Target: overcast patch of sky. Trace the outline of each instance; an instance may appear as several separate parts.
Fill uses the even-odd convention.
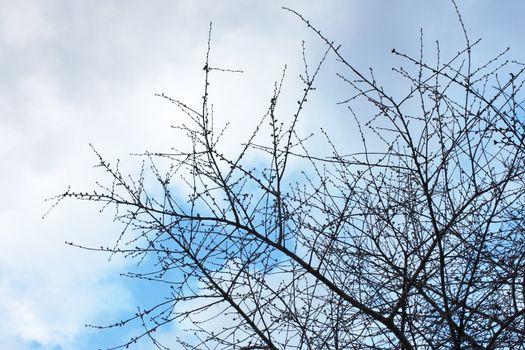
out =
[[[234,1],[217,3],[213,1],[157,1],[153,2],[0,0],[0,138],[0,181],[5,198],[0,205],[1,238],[0,269],[0,347],[12,349],[40,348],[45,349],[90,349],[111,338],[111,334],[98,339],[97,333],[82,327],[85,323],[114,318],[134,309],[135,303],[146,302],[150,293],[141,294],[140,288],[116,277],[127,265],[118,259],[108,265],[106,257],[64,247],[63,240],[70,240],[98,246],[112,241],[119,229],[111,225],[110,214],[99,215],[96,209],[77,203],[63,204],[44,221],[39,219],[47,208],[42,199],[63,190],[70,184],[78,188],[91,188],[96,175],[89,167],[95,160],[87,145],[90,141],[111,159],[147,149],[164,150],[177,143],[169,126],[182,116],[174,107],[154,96],[154,92],[163,92],[196,105],[200,102],[203,62],[209,21],[214,20],[212,63],[216,66],[245,70],[243,75],[215,73],[212,82],[212,96],[220,122],[232,121],[231,135],[244,135],[265,111],[274,86],[285,63],[290,65],[283,98],[294,101],[301,93],[297,75],[301,70],[301,40],[306,39],[308,54],[318,58],[324,46],[294,17],[282,11],[280,2]],[[463,38],[451,5],[446,1],[404,1],[371,1],[281,2],[300,11],[333,40],[344,45],[342,51],[359,69],[375,66],[381,79],[395,87],[389,67],[401,64],[388,53],[392,48],[416,54],[420,27],[424,28],[430,56],[433,41],[437,39],[453,53],[463,47]],[[511,58],[525,58],[520,17],[525,9],[523,1],[500,2],[467,0],[459,4],[472,38],[483,37],[478,53],[485,59],[507,46],[512,46]],[[313,130],[320,126],[331,126],[334,137],[344,143],[353,131],[341,127],[348,116],[336,102],[346,96],[341,83],[333,83],[335,71],[345,71],[332,58],[319,82],[324,87],[313,94],[303,127]],[[238,137],[223,145],[234,150]],[[130,172],[136,164],[129,162],[125,165]]]

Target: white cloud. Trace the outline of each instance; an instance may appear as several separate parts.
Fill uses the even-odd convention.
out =
[[[70,270],[79,274],[65,274],[55,263],[47,264],[47,272],[35,267],[30,270],[20,269],[14,277],[12,273],[3,276],[0,286],[0,309],[3,315],[0,325],[4,340],[11,338],[20,339],[27,343],[36,342],[50,346],[59,345],[66,349],[74,349],[76,342],[75,338],[82,332],[84,323],[99,317],[100,307],[105,306],[112,310],[109,315],[114,314],[116,310],[126,310],[131,300],[129,293],[119,283],[97,280],[101,277],[88,276],[94,273],[82,273],[77,267]]]
[[[20,48],[35,44],[37,41],[49,38],[53,34],[51,25],[45,15],[45,3],[30,0],[12,1],[4,0],[0,2],[0,39],[5,43]]]

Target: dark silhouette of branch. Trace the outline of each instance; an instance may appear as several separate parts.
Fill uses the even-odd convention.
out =
[[[175,128],[190,140],[188,149],[136,155],[144,160],[137,176],[122,174],[118,162],[112,166],[95,150],[99,167],[107,176],[93,191],[79,192],[70,189],[53,198],[56,204],[68,197],[102,204],[101,210],[115,209],[115,219],[124,226],[113,247],[89,247],[68,241],[72,246],[119,255],[138,261],[137,270],[124,275],[167,287],[166,298],[126,319],[107,325],[92,326],[101,329],[138,325],[142,331],[127,342],[111,349],[124,348],[147,339],[158,349],[168,349],[155,334],[173,321],[187,328],[188,335],[176,338],[183,348],[246,349],[520,349],[525,343],[525,126],[523,102],[524,65],[504,59],[507,49],[479,67],[473,65],[477,41],[471,41],[456,2],[452,1],[465,41],[465,48],[446,60],[436,42],[436,63],[425,62],[424,36],[421,31],[419,52],[414,55],[392,50],[393,57],[406,63],[406,67],[393,69],[408,88],[393,94],[382,87],[372,69],[363,72],[344,57],[341,49],[298,12],[284,7],[306,25],[327,47],[316,64],[309,63],[302,43],[304,71],[300,78],[304,86],[291,116],[280,113],[287,68],[276,84],[265,115],[245,140],[240,140],[238,154],[226,156],[219,145],[226,132],[214,126],[211,83],[214,72],[239,72],[234,69],[212,68],[211,25],[205,61],[202,105],[195,107],[161,93],[157,95],[178,107],[186,120]],[[340,102],[354,120],[344,126],[362,142],[362,151],[336,144],[322,128],[323,141],[312,135],[301,135],[298,128],[309,98],[313,98],[326,61],[334,57],[344,71],[337,76],[347,85],[349,98]],[[369,115],[357,115],[352,105],[365,102],[370,108]],[[316,145],[325,141],[328,152]]]

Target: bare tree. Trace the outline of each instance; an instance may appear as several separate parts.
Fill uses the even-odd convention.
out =
[[[340,48],[294,10],[284,8],[297,17],[326,44],[326,53],[312,70],[304,58],[304,91],[291,118],[279,120],[277,111],[285,72],[276,86],[265,117],[233,158],[220,151],[222,131],[214,128],[209,92],[210,76],[219,69],[211,66],[208,43],[202,104],[198,109],[162,94],[185,114],[185,123],[178,126],[191,143],[189,149],[159,153],[145,153],[139,176],[128,176],[99,156],[98,166],[107,174],[107,181],[90,193],[66,191],[57,200],[68,197],[97,202],[116,209],[115,218],[125,226],[114,247],[89,248],[142,261],[145,266],[127,276],[165,284],[171,289],[162,300],[126,319],[100,328],[141,325],[144,330],[119,349],[148,337],[158,349],[166,349],[155,336],[158,329],[170,323],[190,324],[189,337],[174,335],[182,346],[191,349],[215,348],[234,349],[525,349],[525,122],[523,104],[524,64],[504,59],[506,50],[482,66],[474,66],[471,57],[478,42],[470,42],[458,11],[458,16],[465,35],[465,48],[452,57],[443,58],[437,43],[431,64],[424,59],[423,40],[417,57],[391,50],[411,68],[394,69],[406,84],[405,94],[387,92],[374,77],[373,71],[361,72],[341,54]],[[331,152],[317,155],[310,135],[300,135],[296,126],[325,60],[334,58],[341,64],[340,78],[348,85],[349,99],[341,102],[353,118],[347,127],[361,138],[362,151],[352,153],[336,145],[326,132],[323,137]],[[370,113],[354,113],[354,105],[368,104]],[[255,154],[264,166],[254,166],[247,157]]]

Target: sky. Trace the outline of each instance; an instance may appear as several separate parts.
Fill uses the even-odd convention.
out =
[[[283,5],[299,11],[328,37],[342,46],[342,52],[359,70],[374,66],[378,77],[395,88],[396,80],[390,69],[403,63],[389,52],[393,49],[417,55],[420,27],[430,56],[434,41],[440,40],[443,55],[451,55],[463,47],[464,41],[452,4],[447,0],[347,1],[208,1],[155,0],[151,1],[79,0],[0,0],[0,184],[3,193],[0,212],[0,349],[88,349],[116,345],[133,331],[100,332],[83,326],[88,323],[117,320],[157,295],[159,291],[120,277],[135,262],[116,259],[109,262],[106,255],[75,249],[64,244],[65,240],[98,247],[113,242],[120,231],[109,213],[99,213],[99,207],[88,203],[63,202],[42,219],[52,203],[44,200],[68,189],[90,190],[101,174],[91,166],[97,161],[90,147],[90,142],[108,159],[121,158],[126,172],[136,172],[140,164],[128,155],[135,152],[169,150],[180,142],[170,125],[183,121],[184,117],[174,106],[154,95],[161,92],[197,107],[202,96],[203,70],[209,23],[213,22],[211,60],[212,66],[244,70],[242,74],[214,72],[210,89],[218,124],[231,122],[227,135],[246,136],[266,110],[275,81],[279,80],[284,66],[288,66],[283,100],[293,103],[302,92],[298,76],[302,69],[301,42],[305,41],[307,56],[313,63],[326,48],[297,18],[281,9]],[[525,1],[457,0],[471,39],[483,38],[473,55],[482,62],[509,46],[509,58],[525,61],[523,18]],[[334,75],[342,69],[330,55],[329,60],[300,128],[314,131],[325,126],[338,142],[350,142],[350,130],[344,128],[345,109],[335,104],[348,96]],[[235,152],[239,137],[229,137],[223,146]],[[162,335],[167,338],[178,330],[174,327]],[[136,347],[148,349],[148,343]]]

